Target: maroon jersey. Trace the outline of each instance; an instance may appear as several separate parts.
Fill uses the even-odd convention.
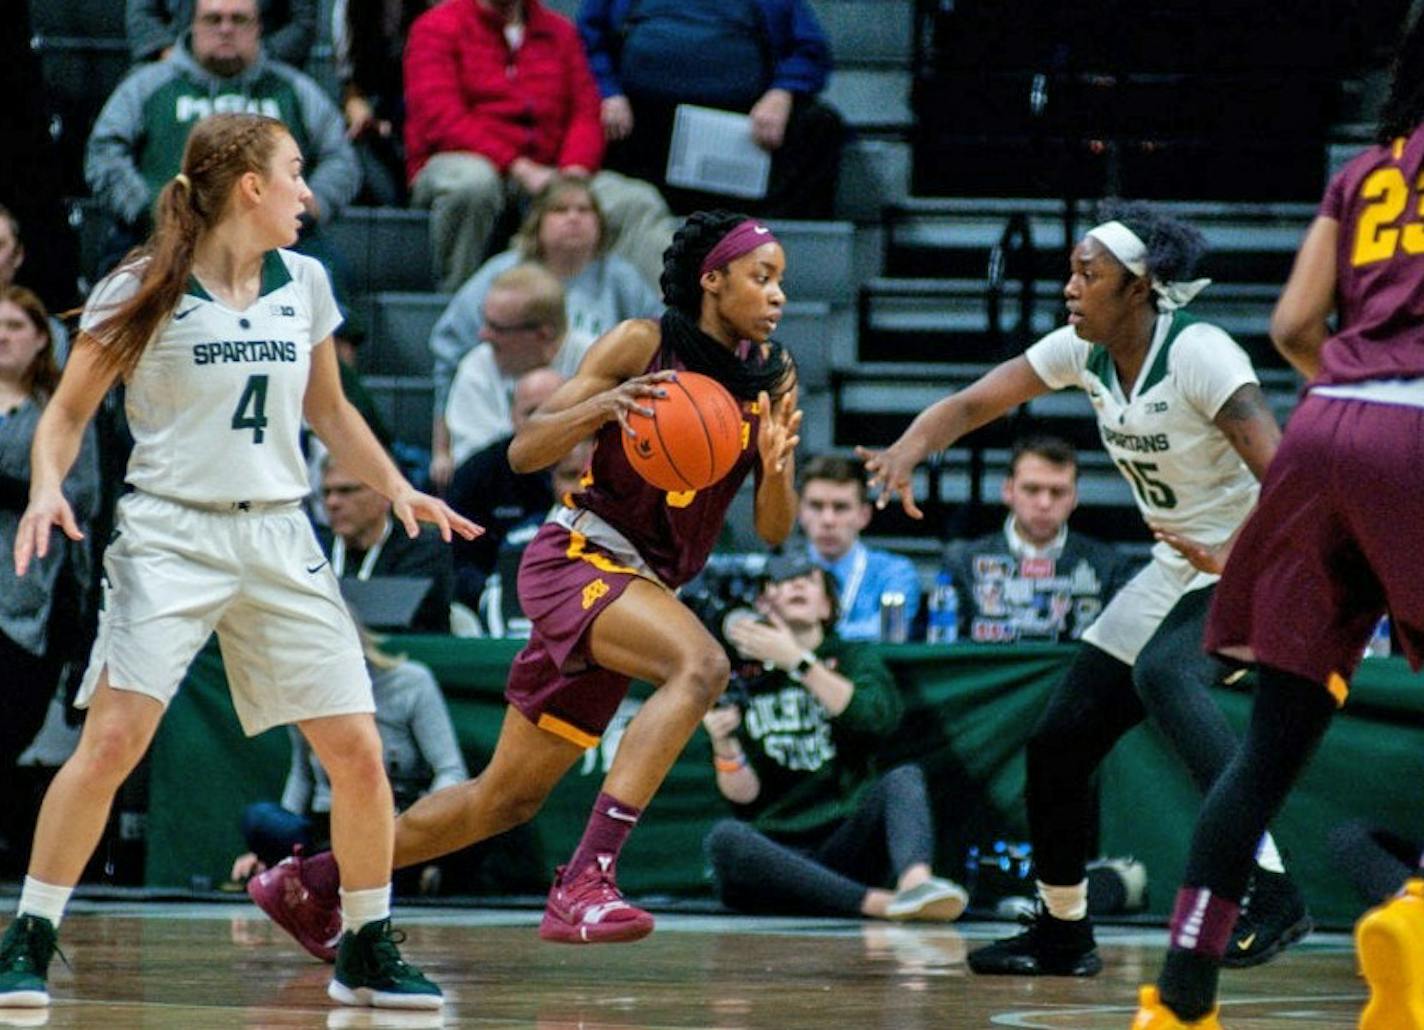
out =
[[[668,492],[652,486],[637,473],[624,454],[621,438],[623,430],[617,420],[606,423],[598,433],[586,488],[570,498],[575,506],[595,513],[619,531],[631,543],[663,583],[675,589],[695,576],[703,567],[721,531],[726,511],[749,472],[755,472],[759,484],[761,472],[756,444],[759,416],[754,402],[739,401],[743,414],[742,451],[728,475],[709,488],[700,491]],[[665,345],[654,354],[644,374],[685,367]],[[738,354],[746,361],[752,345],[743,341]]]
[[[1329,183],[1319,213],[1339,222],[1336,300],[1340,328],[1323,346],[1319,383],[1346,383],[1367,380],[1424,378],[1424,129],[1424,125],[1389,145],[1372,147],[1351,161]]]

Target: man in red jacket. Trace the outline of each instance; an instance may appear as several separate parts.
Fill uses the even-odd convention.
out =
[[[405,53],[405,73],[407,170],[415,204],[431,208],[436,270],[443,290],[454,291],[480,266],[493,225],[511,198],[537,193],[555,171],[588,176],[611,231],[611,250],[635,264],[655,284],[661,271],[661,253],[671,240],[674,224],[664,200],[651,184],[598,169],[604,152],[599,95],[573,24],[534,0],[444,0],[413,22]]]

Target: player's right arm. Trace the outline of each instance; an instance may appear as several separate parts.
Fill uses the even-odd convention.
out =
[[[61,487],[77,456],[85,429],[118,374],[118,368],[104,361],[100,343],[81,331],[67,361],[59,385],[37,425],[31,451],[31,485],[28,505],[18,526],[13,552],[16,575],[23,577],[32,558],[47,556],[52,528],[58,525],[72,541],[84,539]]]
[[[508,453],[509,464],[516,473],[534,472],[552,465],[610,420],[617,419],[628,434],[633,435],[626,418],[633,410],[651,417],[654,411],[639,401],[642,397],[664,395],[660,383],[675,376],[671,371],[642,375],[660,344],[660,331],[656,322],[642,319],[623,321],[595,342],[583,358],[575,375],[554,392],[524,425],[511,442]]]
[[[864,461],[870,474],[869,487],[878,492],[877,506],[884,508],[892,496],[898,493],[905,511],[915,519],[923,516],[914,501],[911,478],[914,468],[930,454],[945,449],[965,435],[1050,389],[1023,355],[999,365],[964,389],[945,397],[921,413],[895,442],[883,451],[857,447],[856,452]]]
[[[1337,270],[1336,258],[1340,224],[1334,218],[1316,217],[1308,231],[1294,262],[1290,276],[1271,318],[1270,336],[1277,350],[1309,381],[1318,375],[1321,349],[1329,334],[1328,319],[1335,306]]]

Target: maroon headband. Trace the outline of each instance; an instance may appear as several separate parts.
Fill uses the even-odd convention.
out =
[[[767,243],[779,243],[769,228],[753,219],[748,219],[735,226],[716,244],[703,260],[699,274],[704,275],[713,270],[719,268]]]

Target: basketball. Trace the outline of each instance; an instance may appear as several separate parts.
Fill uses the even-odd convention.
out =
[[[631,465],[650,485],[672,492],[702,490],[716,483],[730,471],[742,449],[742,423],[739,405],[721,384],[707,375],[680,370],[676,380],[662,383],[667,397],[642,397],[638,402],[655,410],[651,418],[634,411],[627,419],[637,436],[622,435],[623,448]]]

